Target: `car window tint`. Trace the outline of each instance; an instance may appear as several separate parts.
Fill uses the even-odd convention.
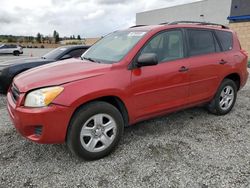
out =
[[[159,63],[160,62],[164,62],[181,58],[185,57],[184,56],[183,43],[183,39],[182,32],[178,30],[174,31],[167,31],[159,34],[152,38],[146,45],[141,52],[141,54],[146,53],[154,53],[157,55]]]
[[[233,45],[233,37],[231,32],[221,31],[216,31],[216,34],[222,46],[223,50],[223,51],[227,51],[232,49]]]
[[[86,50],[87,49],[77,49],[70,51],[69,54],[70,55],[75,58],[79,58]]]
[[[215,47],[213,35],[211,31],[204,30],[200,30],[188,29],[188,33],[189,47],[189,54],[190,56],[206,54],[212,53],[216,52],[216,47]]]

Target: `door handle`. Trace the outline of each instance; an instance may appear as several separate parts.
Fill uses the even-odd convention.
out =
[[[189,70],[187,67],[183,66],[179,69],[179,72],[185,72]]]
[[[226,62],[223,58],[219,63],[219,64],[223,65],[227,63],[227,60]]]

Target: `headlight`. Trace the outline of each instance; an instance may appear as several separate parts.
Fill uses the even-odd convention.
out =
[[[29,93],[28,94],[26,97],[24,106],[29,107],[44,107],[49,105],[64,89],[63,87],[58,86],[56,87],[51,87],[35,90]]]

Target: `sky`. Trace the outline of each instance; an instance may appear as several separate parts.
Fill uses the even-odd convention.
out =
[[[115,30],[122,29],[135,25],[136,13],[159,8],[163,8],[196,1],[198,0],[0,0],[0,34],[17,35],[28,35],[35,36],[39,32],[44,35],[52,35],[54,30],[59,31],[60,37],[74,35],[79,35],[84,38],[89,37],[97,37],[105,35]]]

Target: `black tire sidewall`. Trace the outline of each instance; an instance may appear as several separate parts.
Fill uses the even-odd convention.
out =
[[[112,152],[112,151],[118,143],[123,134],[124,126],[124,122],[122,117],[119,111],[112,105],[108,103],[104,102],[94,102],[87,104],[82,107],[76,112],[71,121],[69,127],[66,140],[69,148],[74,154],[81,158],[83,158],[87,160],[93,160],[101,158],[107,155]],[[90,152],[85,149],[82,145],[80,139],[80,133],[82,129],[82,127],[87,120],[94,115],[98,114],[102,113],[110,115],[115,121],[117,126],[117,130],[115,139],[114,140],[110,146],[104,150],[99,152]]]
[[[15,56],[19,56],[20,54],[20,52],[18,51],[14,51],[13,54]]]

